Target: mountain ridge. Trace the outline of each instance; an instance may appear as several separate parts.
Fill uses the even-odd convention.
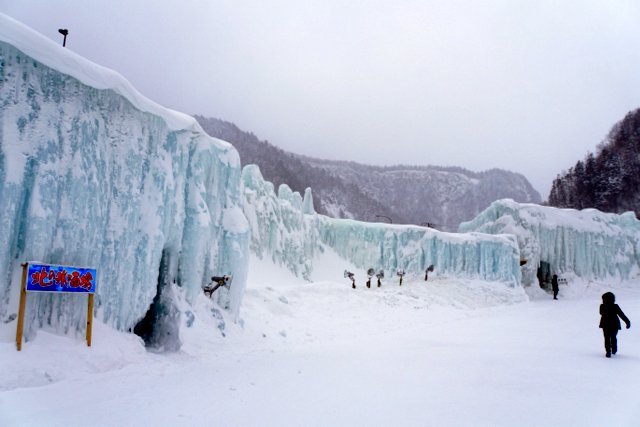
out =
[[[338,218],[348,218],[372,222],[388,220],[395,223],[426,225],[448,231],[456,231],[459,224],[473,218],[497,199],[508,198],[527,203],[541,203],[539,194],[522,174],[495,168],[484,171],[476,172],[457,166],[407,165],[377,166],[342,160],[325,160],[285,151],[267,141],[263,141],[251,132],[245,132],[234,124],[223,120],[195,115],[202,128],[212,136],[222,139],[233,144],[240,154],[242,165],[257,164],[266,180],[270,181],[277,187],[283,183],[302,194],[308,186],[313,190],[315,208],[319,213]]]

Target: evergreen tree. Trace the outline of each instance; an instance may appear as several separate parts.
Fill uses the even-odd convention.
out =
[[[563,208],[567,207],[579,209],[586,208],[595,208],[607,212],[619,213],[630,210],[635,211],[636,216],[640,217],[640,108],[627,114],[624,119],[613,126],[606,140],[598,146],[597,154],[588,153],[584,161],[578,161],[575,166],[557,176],[553,183],[548,200],[549,205]]]

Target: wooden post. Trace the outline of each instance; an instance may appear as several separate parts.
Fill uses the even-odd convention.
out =
[[[88,306],[87,317],[86,332],[86,336],[87,346],[91,346],[92,331],[93,313],[94,297],[94,293],[88,295]]]
[[[28,262],[21,265],[23,269],[21,286],[19,307],[16,337],[17,350],[21,352],[24,321],[24,316],[26,304],[26,283],[28,268]]]

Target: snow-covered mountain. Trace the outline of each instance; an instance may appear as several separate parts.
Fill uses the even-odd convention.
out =
[[[521,202],[540,203],[540,196],[523,175],[499,169],[494,169],[478,173],[455,167],[411,166],[375,167],[352,162],[319,160],[310,158],[302,158],[311,166],[325,170],[342,181],[351,183],[371,198],[390,210],[393,223],[430,224],[439,229],[455,231],[460,223],[473,218],[497,199],[510,198]],[[374,217],[378,213],[365,207],[366,210],[354,213],[354,218],[369,221],[382,219]],[[338,194],[330,199],[348,198],[348,194]]]
[[[253,134],[242,131],[234,124],[217,119],[196,116],[197,120],[210,135],[229,141],[238,149],[242,164],[257,164],[265,178],[277,187],[284,183],[302,194],[308,186],[313,189],[317,212],[336,218],[350,218],[364,221],[383,222],[390,218],[394,223],[415,224],[429,224],[441,230],[455,231],[461,222],[470,220],[496,200],[503,198],[510,198],[519,202],[540,203],[540,196],[523,175],[499,169],[477,172],[455,167],[409,166],[378,167],[351,162],[323,160],[285,152],[266,141],[261,141]]]

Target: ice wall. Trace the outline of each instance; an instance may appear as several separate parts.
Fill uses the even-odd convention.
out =
[[[338,254],[364,269],[371,267],[385,270],[387,274],[394,274],[398,268],[402,268],[409,274],[422,274],[430,265],[434,265],[439,274],[504,282],[515,286],[520,283],[519,255],[515,237],[507,235],[495,236],[477,233],[463,234],[447,233],[423,227],[380,223],[374,224],[345,219],[335,219],[322,216],[318,216],[319,231],[322,242],[336,250]]]
[[[594,209],[587,209],[580,211],[572,209],[560,209],[532,204],[521,204],[509,199],[503,199],[495,202],[473,220],[460,225],[459,232],[507,233],[516,235],[522,258],[527,260],[527,264],[523,267],[523,285],[537,283],[536,273],[541,260],[550,263],[551,273],[567,276],[573,275],[587,279],[612,279],[624,280],[638,276],[640,272],[640,223],[632,212],[620,215],[603,213]]]
[[[240,162],[234,147],[206,135],[192,118],[160,107],[139,94],[119,75],[87,61],[7,17],[0,14],[0,202],[0,320],[17,311],[21,263],[30,260],[80,266],[92,266],[98,269],[96,315],[119,330],[130,330],[143,316],[162,287],[176,283],[191,301],[201,292],[200,287],[212,275],[234,273],[233,287],[217,291],[219,302],[237,315],[247,274],[248,226],[240,208]],[[84,329],[86,298],[71,295],[29,294],[27,312],[27,336],[34,326],[48,324],[60,330]]]
[[[260,257],[268,256],[277,264],[283,265],[300,277],[312,278],[314,258],[325,246],[333,248],[338,254],[362,269],[384,269],[387,275],[394,274],[398,268],[404,268],[410,274],[423,274],[429,265],[435,265],[438,273],[457,276],[504,282],[514,285],[520,284],[519,253],[515,236],[497,236],[475,233],[463,235],[441,232],[423,227],[379,223],[375,224],[343,219],[335,219],[316,214],[312,209],[313,203],[310,190],[305,191],[305,200],[285,186],[280,188],[276,197],[272,183],[265,182],[256,166],[250,165],[243,168],[243,208],[251,226],[252,233],[251,250]]]
[[[299,277],[311,280],[313,259],[316,252],[321,249],[318,245],[318,236],[316,224],[316,215],[314,211],[311,192],[308,188],[303,199],[298,192],[292,192],[288,185],[281,185],[276,197],[273,184],[264,180],[257,165],[248,165],[243,168],[242,177],[243,211],[249,222],[251,231],[251,238],[250,249],[260,258],[269,257],[274,263],[287,268]]]

